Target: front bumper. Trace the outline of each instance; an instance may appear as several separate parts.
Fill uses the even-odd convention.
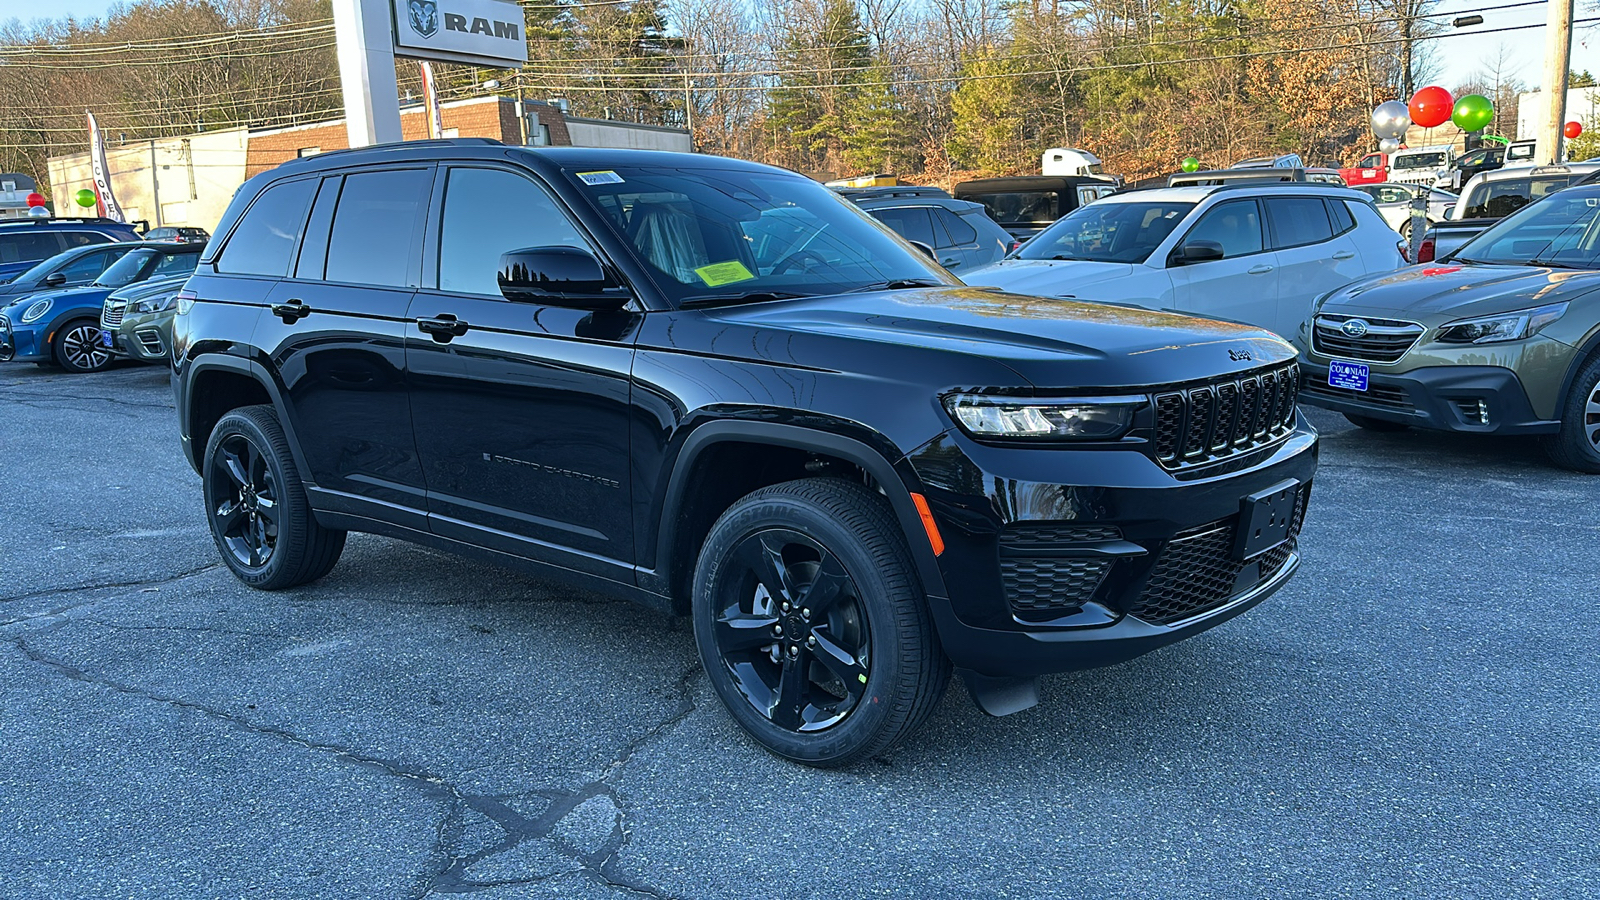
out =
[[[1318,449],[1316,433],[1300,418],[1294,431],[1277,443],[1195,471],[1170,473],[1139,450],[1054,450],[982,446],[957,433],[947,433],[908,457],[924,487],[947,549],[938,561],[949,598],[929,598],[942,644],[955,665],[987,676],[1023,677],[1116,664],[1204,631],[1256,605],[1283,586],[1298,568],[1297,535],[1309,500]],[[1292,480],[1299,484],[1289,541],[1247,559],[1236,559],[1234,545],[1246,497]]]
[[[1558,432],[1561,422],[1538,417],[1520,380],[1513,370],[1499,366],[1457,365],[1424,367],[1397,374],[1385,373],[1372,366],[1365,392],[1332,387],[1328,383],[1328,364],[1308,361],[1302,362],[1301,401],[1321,408],[1435,430],[1487,434],[1546,434]]]
[[[48,359],[50,350],[43,334],[46,323],[12,324],[7,316],[0,316],[0,362],[13,360],[22,361],[36,361]]]

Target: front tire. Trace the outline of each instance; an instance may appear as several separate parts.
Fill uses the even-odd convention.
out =
[[[1404,431],[1411,427],[1405,424],[1351,413],[1344,413],[1345,418],[1352,424],[1364,429],[1376,432],[1389,433]]]
[[[52,355],[56,364],[70,372],[79,373],[89,373],[101,371],[111,364],[112,358],[110,350],[101,344],[101,330],[96,319],[83,318],[70,321],[59,328],[52,343]]]
[[[213,429],[206,445],[202,474],[208,522],[224,562],[243,583],[262,590],[279,590],[311,582],[326,575],[337,561],[345,544],[346,532],[324,528],[315,520],[285,435],[272,407],[262,405],[238,408],[226,414]]]
[[[1544,438],[1544,446],[1549,457],[1557,465],[1570,470],[1591,474],[1600,473],[1600,354],[1586,361],[1579,371],[1561,409],[1561,424],[1559,432]]]
[[[718,519],[702,547],[694,578],[692,615],[697,647],[711,684],[736,721],[765,749],[797,763],[840,768],[885,752],[921,725],[942,697],[951,668],[939,644],[901,529],[884,499],[861,486],[841,479],[815,478],[787,482],[759,490],[739,500]]]

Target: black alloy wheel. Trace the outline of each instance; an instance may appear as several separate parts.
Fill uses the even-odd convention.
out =
[[[1545,436],[1544,445],[1551,460],[1561,467],[1582,473],[1600,474],[1600,354],[1595,354],[1581,366],[1560,409],[1561,426],[1558,433]]]
[[[921,725],[938,702],[948,682],[950,665],[940,646],[903,531],[884,497],[859,484],[835,478],[808,478],[761,488],[735,502],[714,524],[701,549],[694,576],[692,613],[696,642],[707,677],[733,718],[764,748],[789,760],[813,766],[845,766],[887,751]]]
[[[68,371],[86,373],[99,371],[107,367],[113,359],[110,350],[101,344],[101,330],[97,322],[91,319],[78,319],[63,325],[55,337],[53,351],[57,363]]]
[[[739,693],[762,716],[778,727],[793,732],[816,732],[837,724],[862,702],[870,666],[870,636],[856,586],[836,556],[810,537],[789,529],[773,528],[749,534],[734,547],[732,558],[743,573],[725,580],[718,600],[715,627],[717,649]]]
[[[271,406],[240,407],[224,415],[210,433],[202,460],[202,484],[209,527],[224,562],[242,582],[265,591],[289,588],[321,578],[333,568],[342,552],[347,532],[321,527],[312,510],[286,437]]]
[[[254,569],[265,566],[274,553],[279,537],[279,489],[261,451],[250,438],[242,434],[231,434],[217,444],[213,452],[213,463],[207,471],[207,495],[213,498],[210,511],[213,530],[222,546],[238,565]]]

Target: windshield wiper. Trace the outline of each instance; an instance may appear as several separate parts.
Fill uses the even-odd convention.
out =
[[[1527,264],[1531,266],[1567,269],[1587,269],[1592,267],[1550,260],[1530,259]]]
[[[703,295],[686,298],[679,302],[680,308],[687,308],[765,302],[802,298],[810,295],[778,291],[750,291],[745,293],[735,294]]]
[[[889,290],[922,287],[935,287],[944,286],[944,282],[928,278],[907,278],[905,279],[894,279],[867,284],[851,290],[846,293],[854,293],[878,290]]]

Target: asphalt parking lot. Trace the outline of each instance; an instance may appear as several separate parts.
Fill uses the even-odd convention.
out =
[[[1046,679],[1041,707],[1000,721],[981,716],[956,684],[926,729],[891,756],[846,772],[818,772],[778,761],[748,742],[715,700],[699,670],[685,621],[379,537],[355,536],[330,577],[286,594],[252,593],[220,566],[200,512],[199,480],[180,458],[165,370],[130,367],[79,377],[14,363],[0,368],[0,898],[417,898],[466,892],[480,898],[767,897],[1600,897],[1599,480],[1552,469],[1532,441],[1368,434],[1312,410],[1326,441],[1297,580],[1265,605],[1205,635],[1116,668]]]

